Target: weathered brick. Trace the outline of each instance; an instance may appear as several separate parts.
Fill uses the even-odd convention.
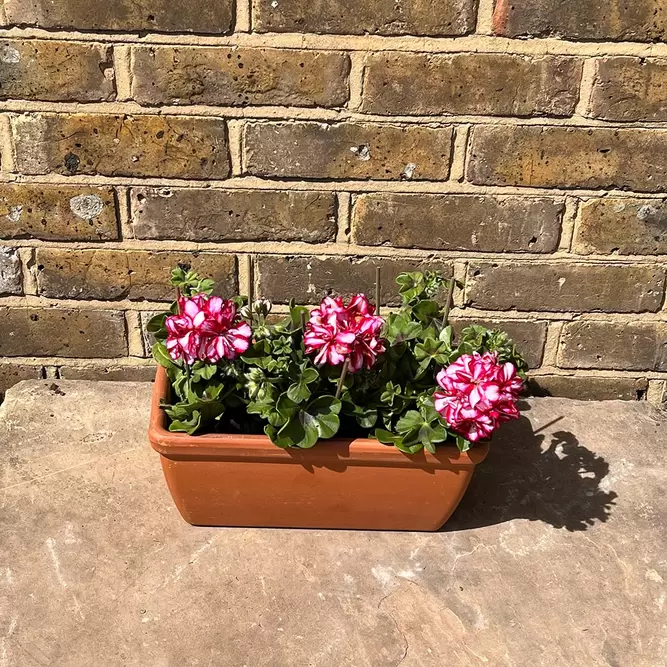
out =
[[[581,77],[581,62],[576,59],[550,56],[538,57],[504,54],[410,54],[396,52],[372,54],[367,58],[363,91],[362,111],[390,115],[477,114],[511,116],[527,116],[540,115],[567,116],[573,114],[578,98],[578,90]]]
[[[16,308],[0,307],[0,318],[3,328],[3,334],[0,338],[0,356],[14,357],[19,356],[51,356],[89,358],[115,358],[127,355],[124,313],[104,310],[90,310],[35,308]]]
[[[114,240],[118,238],[116,203],[113,189],[108,187],[64,186],[18,183],[0,184],[0,238],[17,238],[30,237],[48,241],[61,240],[91,240],[98,241]]]
[[[549,187],[614,188],[651,192],[667,190],[667,130],[651,130],[564,127],[506,126],[483,126],[473,129],[468,179],[477,184]]]
[[[253,175],[271,177],[396,180],[403,178],[413,178],[417,180],[445,180],[449,173],[451,144],[453,132],[451,127],[432,128],[412,125],[405,127],[380,124],[295,122],[291,123],[249,123],[246,127],[245,140],[246,152],[245,156],[246,172]]]
[[[42,367],[22,364],[8,363],[2,363],[0,366],[0,401],[2,400],[6,391],[19,382],[23,380],[38,379],[42,379]]]
[[[456,332],[468,326],[476,324],[503,331],[511,338],[531,369],[541,366],[546,338],[547,324],[543,322],[491,318],[477,319],[468,319],[452,318],[452,324]]]
[[[533,198],[512,196],[403,194],[363,194],[356,198],[353,212],[352,235],[354,242],[362,245],[407,247],[443,250],[465,250],[494,252],[517,251],[541,253],[552,252],[557,248],[564,203],[551,198]]]
[[[225,121],[213,118],[143,115],[136,116],[89,114],[30,114],[13,118],[13,125],[18,168],[22,173],[35,174],[54,172],[67,175],[82,174],[99,174],[109,176],[150,176],[168,178],[226,178],[230,172]]]
[[[139,313],[139,317],[140,329],[143,342],[144,352],[144,357],[152,357],[152,348],[156,341],[154,335],[147,330],[147,325],[153,317],[165,311],[143,311]]]
[[[551,36],[586,40],[663,41],[667,36],[667,6],[663,0],[583,0],[564,2],[560,0],[497,0],[493,19],[494,33],[509,37],[530,36]]]
[[[363,3],[352,0],[292,0],[275,2],[271,0],[253,0],[253,29],[259,32],[307,32],[340,34],[421,35],[463,35],[474,31],[476,20],[476,2],[472,0],[445,0],[435,3],[431,0],[369,0]]]
[[[593,91],[589,104],[588,115],[610,121],[667,121],[667,106],[665,102],[667,87],[667,60],[661,60],[630,57],[610,57],[597,60]]]
[[[529,377],[528,387],[531,395],[541,397],[558,397],[589,401],[594,400],[642,400],[646,395],[648,388],[648,380],[644,378],[577,376],[551,375]]]
[[[5,0],[4,6],[8,24],[23,24],[47,29],[66,28],[81,30],[139,31],[162,32],[192,32],[217,34],[232,31],[234,0],[183,0],[176,2],[169,0],[62,0]]]
[[[469,303],[477,308],[495,310],[578,312],[600,311],[607,312],[654,312],[660,309],[664,292],[665,268],[651,265],[614,265],[559,263],[515,263],[471,262],[469,266],[466,293]]]
[[[659,199],[610,198],[592,200],[584,203],[581,208],[580,219],[574,239],[574,251],[581,254],[602,253],[617,253],[621,255],[636,254],[667,254],[667,200]]]
[[[133,51],[133,74],[132,95],[140,104],[198,104],[232,106],[259,105],[271,105],[337,107],[343,106],[349,98],[348,76],[350,67],[349,57],[339,53],[274,49],[248,48],[136,47]]]
[[[559,365],[564,368],[609,369],[654,371],[667,371],[667,322],[632,322],[620,323],[597,321],[579,321],[566,324],[563,331],[559,356]]]
[[[0,99],[20,99],[54,101],[78,101],[87,102],[112,100],[115,96],[113,64],[110,47],[98,44],[85,44],[44,40],[0,40]]]
[[[22,280],[21,263],[16,249],[2,246],[0,246],[0,295],[18,295],[22,294]]]
[[[234,256],[216,253],[195,253],[164,251],[114,250],[67,250],[39,248],[36,253],[38,291],[40,295],[52,298],[85,299],[117,299],[122,298],[172,301],[176,293],[169,281],[171,270],[179,264],[187,265],[204,277],[215,279],[217,293],[227,296],[237,293],[236,261]]]
[[[141,239],[167,239],[197,241],[300,241],[312,243],[321,243],[333,240],[336,234],[335,194],[328,192],[278,191],[258,190],[219,190],[184,188],[134,188],[131,195],[132,207],[132,225],[135,237]]]
[[[59,375],[61,379],[70,380],[117,381],[142,382],[153,382],[156,372],[155,366],[151,365],[135,366],[124,365],[86,366],[76,366],[66,365],[59,367]]]
[[[452,272],[451,266],[444,262],[380,258],[336,257],[323,258],[316,257],[276,256],[265,255],[257,258],[258,294],[278,303],[286,303],[293,297],[297,303],[308,304],[318,303],[324,296],[334,293],[347,296],[362,292],[370,295],[374,295],[376,267],[382,267],[381,301],[385,304],[397,304],[397,287],[394,281],[398,274],[406,271],[436,270],[449,277]]]

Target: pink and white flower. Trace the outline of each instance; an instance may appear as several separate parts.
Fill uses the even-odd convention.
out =
[[[384,341],[379,337],[385,321],[381,317],[374,315],[375,307],[370,303],[365,295],[359,294],[352,298],[349,305],[345,305],[341,297],[326,297],[318,308],[313,310],[306,328],[304,339],[307,354],[317,353],[314,360],[317,365],[327,364],[335,366],[342,364],[349,358],[349,372],[356,373],[362,368],[371,368],[375,363],[377,355],[385,351]]]
[[[198,294],[191,298],[179,297],[177,301],[179,314],[166,317],[165,324],[168,334],[166,346],[170,356],[173,360],[183,359],[187,364],[191,364],[198,359],[201,341],[200,328],[206,318],[206,314],[203,309],[206,297],[204,294]]]
[[[198,294],[188,299],[181,296],[178,300],[179,314],[167,317],[165,323],[168,334],[166,346],[171,358],[176,361],[181,359],[190,365],[197,360],[216,363],[222,359],[232,360],[249,348],[252,336],[252,331],[248,324],[238,318],[235,304],[229,300],[224,300],[219,297],[209,297],[204,294]]]
[[[517,374],[516,366],[508,362],[503,364],[498,363],[497,353],[464,355],[439,372],[436,379],[443,391],[436,391],[434,395],[436,410],[445,418],[451,429],[473,442],[488,438],[502,422],[520,417],[516,404],[523,386],[523,381]]]
[[[202,357],[210,363],[216,363],[222,358],[231,360],[244,353],[249,348],[252,335],[252,330],[248,324],[238,319],[235,304],[229,300],[224,300],[219,297],[211,297],[204,305],[204,310],[206,317],[201,327],[203,337],[200,358]]]

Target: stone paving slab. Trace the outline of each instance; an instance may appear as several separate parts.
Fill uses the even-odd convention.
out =
[[[207,667],[394,667],[523,666],[568,667],[659,667],[667,665],[667,423],[663,415],[645,404],[622,402],[588,403],[558,399],[530,399],[522,420],[506,425],[446,531],[433,534],[193,528],[184,523],[171,503],[156,455],[145,440],[151,384],[49,380],[23,382],[8,392],[0,417],[0,667]]]

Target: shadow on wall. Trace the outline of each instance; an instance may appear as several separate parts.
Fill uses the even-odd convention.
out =
[[[549,443],[545,442],[546,436],[533,431],[530,422],[525,416],[514,422],[507,423],[494,439],[488,458],[476,470],[467,493],[455,513],[445,526],[446,531],[463,530],[501,523],[513,519],[538,520],[569,531],[585,531],[597,521],[604,522],[609,518],[617,493],[600,489],[600,483],[609,472],[609,465],[605,459],[579,444],[577,438],[571,432],[559,431],[552,434]]]

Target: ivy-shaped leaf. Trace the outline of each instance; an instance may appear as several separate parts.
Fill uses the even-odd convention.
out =
[[[152,347],[152,355],[158,364],[162,366],[167,369],[172,369],[177,368],[177,366],[170,357],[165,345],[161,342],[156,342]]]
[[[444,327],[440,333],[438,339],[443,342],[447,345],[448,349],[452,346],[453,338],[454,334],[452,325],[447,325],[449,326]]]
[[[167,332],[165,322],[166,319],[169,315],[169,313],[159,313],[150,319],[146,326],[146,331],[152,335],[157,341],[164,341],[167,337]]]
[[[447,363],[449,359],[449,348],[446,343],[429,337],[422,342],[417,344],[414,349],[415,358],[419,363],[419,372],[425,371],[429,366],[432,361],[441,366]]]
[[[472,446],[470,442],[462,436],[456,436],[456,442],[458,449],[462,452],[467,452]]]
[[[314,446],[317,442],[319,438],[318,430],[312,420],[305,420],[300,417],[305,413],[301,412],[295,415],[278,431],[275,442],[279,446],[284,448],[293,447],[297,447],[306,449]]]
[[[435,416],[426,412],[426,416],[420,411],[413,410],[408,412],[396,423],[396,430],[401,436],[402,440],[401,444],[408,448],[412,448],[417,444],[422,445],[432,452],[435,452],[435,444],[443,442],[447,439],[448,435],[447,429],[442,423],[436,412]],[[425,412],[429,406],[422,407]]]
[[[291,384],[287,391],[287,395],[289,399],[296,403],[301,403],[307,400],[311,397],[311,392],[306,382],[300,381],[295,383]]]
[[[340,425],[339,413],[341,409],[341,402],[332,396],[323,396],[311,402],[305,410],[296,410],[277,433],[275,443],[282,447],[290,447],[309,448],[315,445],[318,440],[331,438],[336,434]]]
[[[383,391],[380,396],[381,402],[386,404],[392,407],[396,399],[401,393],[401,387],[393,382],[387,382]]]
[[[404,304],[408,304],[417,299],[424,292],[425,286],[425,277],[423,273],[417,272],[400,274],[396,279],[396,281],[399,286],[399,293]]]
[[[441,309],[439,304],[435,301],[429,300],[424,300],[416,304],[412,310],[414,316],[423,323],[430,324],[433,319],[437,318],[440,314]]]
[[[197,430],[201,423],[201,413],[195,410],[189,419],[182,420],[172,419],[169,425],[169,430],[172,432],[183,432],[189,435],[193,435]]]
[[[363,429],[370,429],[374,427],[377,422],[378,416],[378,410],[372,407],[364,408],[360,406],[356,406],[354,413],[357,422]]]
[[[265,340],[260,340],[251,345],[250,348],[240,357],[244,362],[262,368],[267,368],[267,367],[271,361],[270,352],[271,354],[271,347],[269,341]]]
[[[386,337],[392,346],[417,338],[422,332],[423,328],[421,323],[412,321],[404,314],[391,314],[388,320],[386,332]]]

